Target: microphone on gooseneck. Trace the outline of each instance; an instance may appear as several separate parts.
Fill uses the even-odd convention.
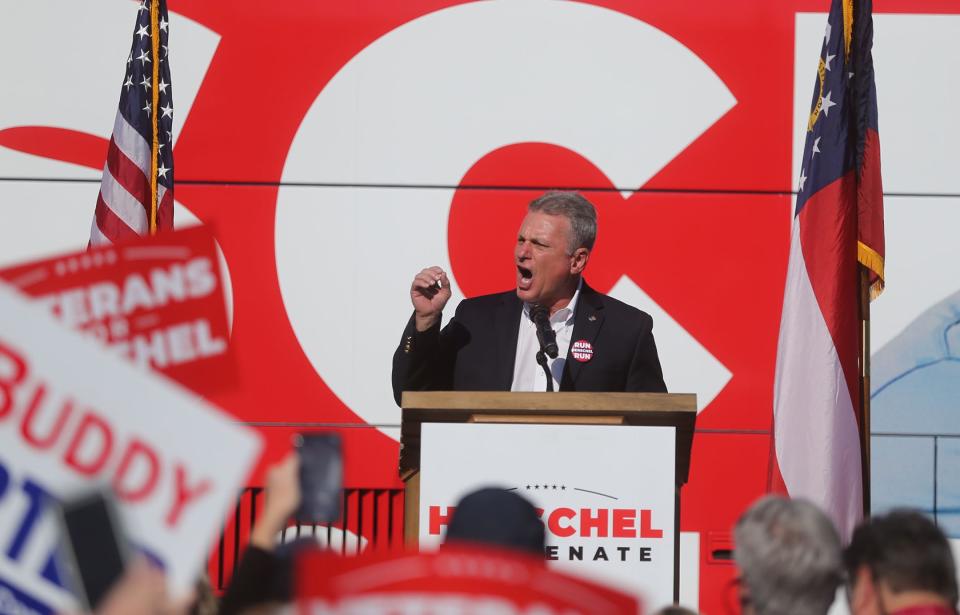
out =
[[[550,325],[548,309],[544,306],[539,304],[534,304],[531,308],[530,314],[531,318],[536,326],[537,333],[537,337],[541,350],[552,359],[558,358],[558,347],[555,333]]]

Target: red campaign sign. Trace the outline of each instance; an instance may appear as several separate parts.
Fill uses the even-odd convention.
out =
[[[309,551],[299,557],[296,572],[298,611],[301,615],[341,613],[430,613],[445,612],[472,613],[476,612],[563,614],[587,613],[632,614],[640,613],[640,606],[635,598],[592,582],[547,568],[543,560],[484,547],[452,546],[446,545],[437,552],[423,553],[369,553],[355,557],[341,557],[325,551]]]
[[[116,353],[141,366],[149,366],[201,394],[221,389],[236,380],[217,249],[213,235],[202,226],[186,230],[165,233],[130,243],[94,248],[0,270],[0,278],[35,299],[66,325],[95,337]]]

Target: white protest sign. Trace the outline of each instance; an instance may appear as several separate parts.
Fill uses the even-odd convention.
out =
[[[60,498],[87,487],[108,486],[116,493],[122,519],[135,545],[157,559],[166,569],[171,593],[177,596],[192,586],[227,513],[258,458],[262,445],[259,433],[235,423],[228,415],[165,378],[154,375],[107,351],[100,343],[67,328],[9,286],[0,284],[0,600],[39,612],[69,608],[74,603],[70,594],[60,585],[51,565],[59,535],[45,495]]]
[[[602,581],[640,597],[645,608],[653,610],[673,602],[674,556],[675,431],[674,427],[423,423],[421,437],[420,546],[427,549],[439,545],[455,504],[462,496],[478,488],[494,486],[513,490],[532,502],[540,513],[546,529],[547,559],[559,569]]]

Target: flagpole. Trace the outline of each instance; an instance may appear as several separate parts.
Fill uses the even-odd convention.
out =
[[[871,455],[870,450],[870,435],[871,431],[870,408],[870,270],[858,264],[859,282],[860,330],[860,390],[861,410],[860,433],[863,500],[863,507],[864,517],[868,517],[871,511],[870,498]]]
[[[160,60],[159,53],[160,49],[159,18],[159,0],[152,0],[150,10],[151,41],[152,47],[152,112],[150,117],[152,130],[151,146],[150,185],[151,189],[149,219],[149,234],[153,236],[157,231],[158,189],[158,166],[157,162],[159,151],[159,76]]]

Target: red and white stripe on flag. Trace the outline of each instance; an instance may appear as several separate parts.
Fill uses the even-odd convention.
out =
[[[854,178],[847,176],[809,201],[794,221],[778,347],[774,391],[774,432],[773,489],[794,497],[803,497],[819,505],[834,522],[842,539],[848,540],[863,513],[862,466],[858,422],[859,402],[858,357],[858,320],[856,252],[842,247],[856,244],[827,230],[856,229],[844,217],[855,212],[842,193]]]
[[[90,245],[104,245],[127,240],[148,234],[151,192],[149,179],[150,169],[151,145],[127,121],[118,110],[103,173],[91,231]],[[158,230],[172,230],[172,198],[168,197],[166,187],[158,183]]]

